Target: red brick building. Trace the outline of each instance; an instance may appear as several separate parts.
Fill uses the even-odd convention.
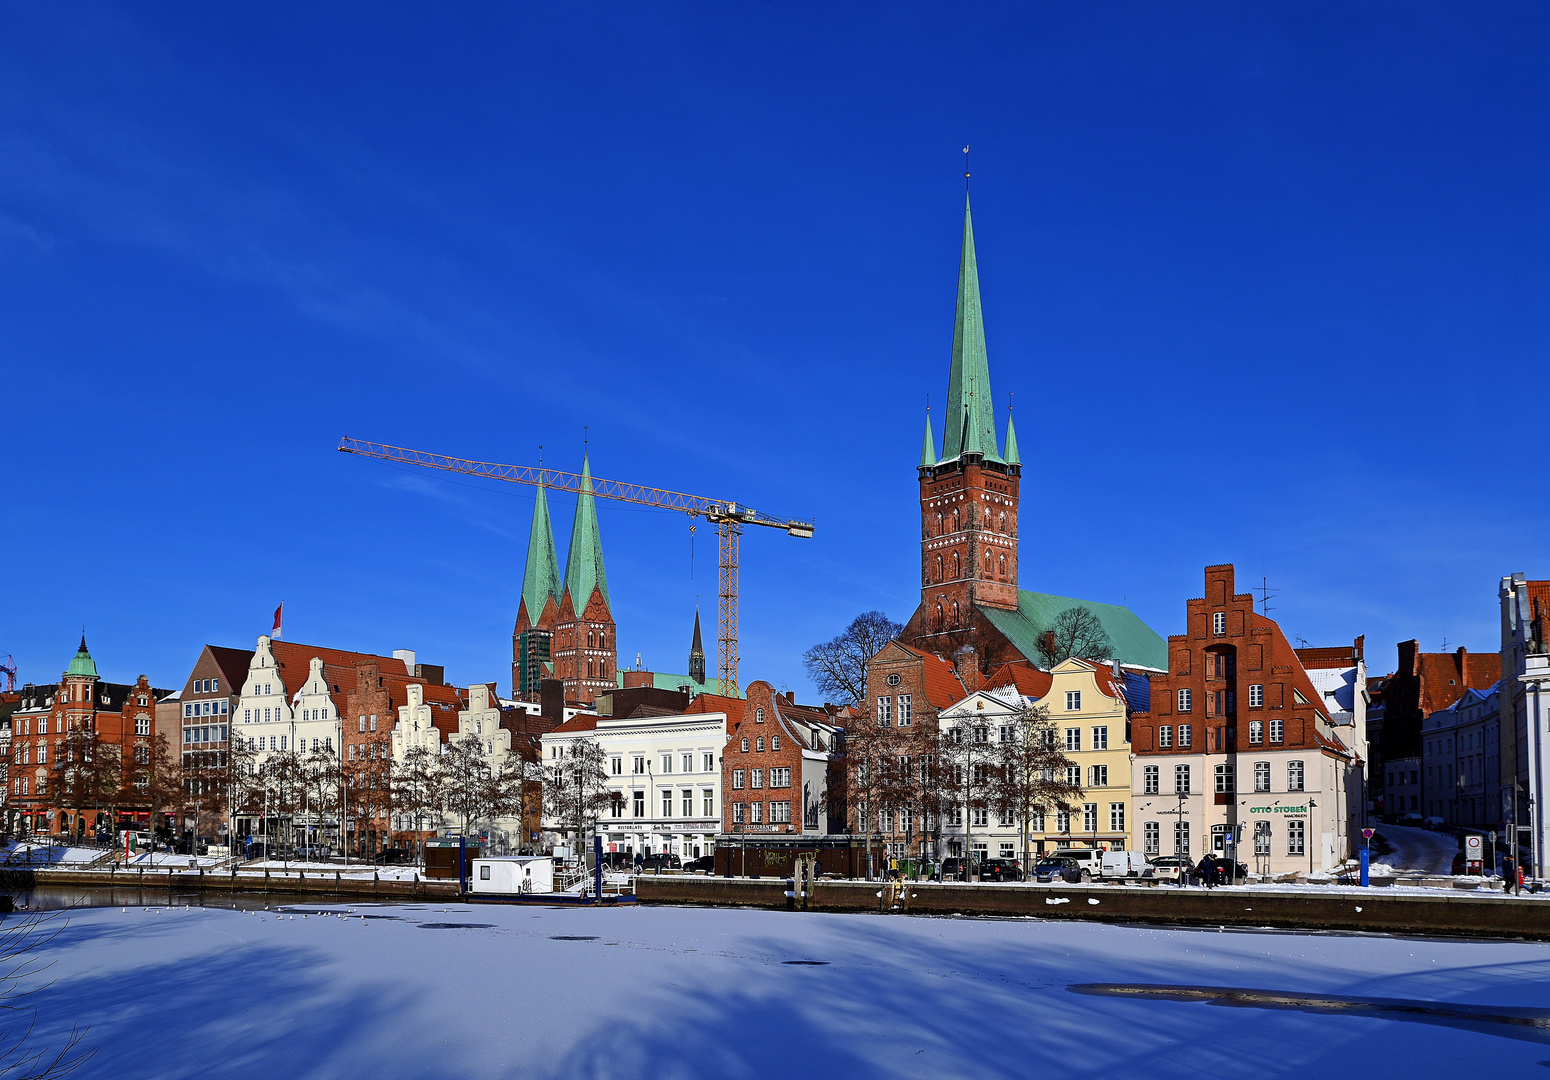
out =
[[[1327,870],[1350,855],[1350,836],[1364,809],[1359,759],[1331,723],[1329,709],[1279,625],[1255,611],[1252,593],[1237,593],[1231,564],[1206,567],[1204,596],[1186,601],[1185,633],[1168,637],[1169,672],[1151,679],[1150,710],[1131,714],[1133,796],[1138,844],[1145,854],[1184,854],[1197,859],[1206,849],[1225,855],[1234,847],[1238,858],[1271,873]]]
[[[521,598],[513,634],[512,688],[515,699],[538,701],[540,683],[548,677],[563,681],[565,700],[589,706],[597,695],[616,688],[617,655],[616,626],[611,614],[607,580],[591,483],[589,460],[584,461],[565,574],[561,580],[545,489],[538,488]]]
[[[695,698],[696,711],[727,711],[728,738],[722,758],[723,833],[734,836],[765,834],[825,834],[845,832],[846,794],[843,771],[844,735],[837,707],[797,706],[791,694],[780,694],[768,682],[756,681],[747,686],[745,701],[739,702],[725,698],[700,706],[710,694]]]
[[[150,791],[156,702],[170,691],[151,687],[144,674],[133,685],[102,681],[83,635],[80,647],[58,685],[24,686],[17,710],[13,714],[10,779],[19,832],[65,834],[78,838],[97,832],[110,835],[120,828],[153,826]],[[95,764],[114,763],[117,769],[96,771],[97,781],[74,792],[59,790],[62,760],[72,764],[89,749]],[[117,784],[106,788],[101,778],[112,774]],[[110,755],[97,748],[112,747]]]

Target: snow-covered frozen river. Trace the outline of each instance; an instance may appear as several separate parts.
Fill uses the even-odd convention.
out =
[[[393,1078],[1020,1077],[1189,1077],[1231,1075],[1399,1078],[1454,1077],[1467,1068],[1535,1077],[1550,1059],[1550,1025],[1409,1012],[1330,1013],[1072,993],[1072,984],[1107,983],[1222,987],[1531,1010],[1550,1018],[1550,945],[1265,932],[1215,932],[1052,922],[629,907],[603,910],[425,904],[292,907],[282,910],[96,908],[74,911],[50,950],[52,984],[39,994],[41,1037],[54,1038],[73,1021],[87,1022],[97,1054],[76,1076],[98,1078]]]

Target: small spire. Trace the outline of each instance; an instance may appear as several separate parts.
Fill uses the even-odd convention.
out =
[[[1020,459],[1010,405],[1004,457],[1005,462],[1010,465],[1015,464],[1020,464]]]
[[[919,467],[923,468],[934,467],[937,463],[937,459],[934,444],[929,405],[926,414],[922,454]]]

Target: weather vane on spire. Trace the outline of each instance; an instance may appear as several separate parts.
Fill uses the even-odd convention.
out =
[[[970,176],[969,165],[969,159],[968,161],[970,147],[967,145],[963,148],[963,152],[965,159],[965,170],[964,174],[966,194],[969,189],[969,180]]]

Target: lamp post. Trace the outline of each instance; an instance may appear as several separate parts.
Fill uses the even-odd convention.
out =
[[[1315,817],[1312,811],[1318,808],[1315,800],[1310,797],[1308,801],[1309,812],[1308,817],[1308,830],[1310,834],[1314,832]],[[1310,866],[1310,875],[1314,872],[1313,859],[1314,847],[1311,834],[1307,841]]]

